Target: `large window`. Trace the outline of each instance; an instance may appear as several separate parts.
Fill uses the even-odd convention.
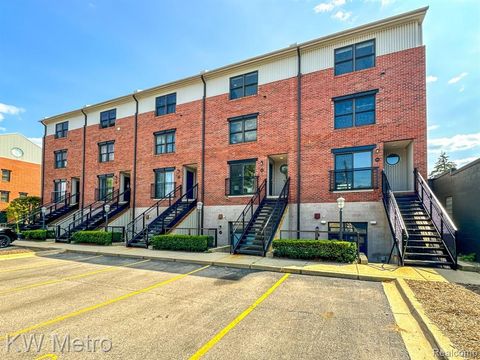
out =
[[[0,190],[0,202],[4,202],[7,203],[9,202],[9,196],[10,192],[8,191],[4,191]]]
[[[103,142],[98,144],[99,148],[99,161],[102,162],[106,162],[113,161],[114,159],[114,141],[110,141],[106,142]]]
[[[152,194],[152,197],[156,199],[160,199],[172,192],[175,188],[174,176],[174,172],[175,168],[171,167],[172,168],[163,168],[154,170],[155,181]]]
[[[255,175],[256,167],[256,160],[243,160],[241,161],[233,161],[229,163],[230,171],[230,176],[227,189],[229,195],[243,195],[252,194],[256,191],[257,185],[257,179]]]
[[[65,199],[66,193],[67,183],[65,179],[57,179],[59,180],[54,180],[54,190],[52,196],[52,200],[55,202],[59,202]]]
[[[103,175],[99,175],[98,178],[98,188],[96,194],[96,200],[102,200],[111,198],[114,190],[114,175],[112,174],[105,174]]]
[[[373,124],[375,123],[375,95],[377,91],[373,91],[365,92],[351,95],[334,98],[334,128],[336,129]]]
[[[2,182],[10,182],[11,180],[11,170],[3,169],[1,171],[2,178]]]
[[[230,78],[230,99],[235,99],[243,97],[257,94],[258,86],[258,71],[253,72]]]
[[[100,124],[101,128],[105,128],[110,127],[115,125],[116,117],[116,109],[112,109],[112,110],[105,111],[100,113]]]
[[[230,144],[234,144],[246,142],[257,141],[257,115],[253,114],[229,119],[229,138]]]
[[[154,134],[155,138],[155,154],[160,154],[171,153],[175,152],[175,130],[168,130],[164,131],[158,132]]]
[[[333,190],[339,191],[344,190],[373,189],[374,185],[373,180],[372,155],[373,146],[367,146],[354,149],[338,149],[334,150],[335,169],[332,174],[333,186]]]
[[[367,41],[344,47],[335,50],[334,54],[335,66],[335,75],[340,75],[342,74],[360,70],[370,68],[375,66],[375,41],[372,40]]]
[[[359,251],[367,255],[368,255],[368,251],[367,247],[368,243],[368,222],[343,222],[343,229],[342,240],[354,242],[358,241],[356,233],[358,232]],[[328,236],[329,240],[338,240],[339,236],[340,224],[337,222],[329,222],[328,224],[329,232]]]
[[[25,198],[29,195],[28,194],[27,192],[19,192],[19,198]]]
[[[176,111],[176,93],[166,95],[157,97],[156,100],[156,116],[164,115],[166,114],[175,113]]]
[[[54,152],[55,158],[55,168],[59,169],[60,168],[65,168],[67,165],[67,150],[59,150]]]
[[[65,122],[64,122],[56,124],[56,127],[55,138],[63,138],[67,136],[68,130],[68,121],[67,121]]]

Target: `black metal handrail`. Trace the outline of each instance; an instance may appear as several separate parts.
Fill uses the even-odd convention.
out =
[[[176,188],[176,182],[168,182],[166,183],[161,183],[164,187],[164,194],[159,194],[159,191],[157,191],[157,185],[159,184],[153,183],[151,185],[150,195],[151,199],[162,199],[169,195]],[[170,191],[166,193],[165,194],[165,190],[169,188],[174,189]]]
[[[255,204],[258,207],[266,197],[267,195],[266,178],[262,183],[257,189],[255,193],[249,201],[244,209],[240,215],[234,223],[235,225],[232,231],[233,235],[237,233],[241,226],[242,231],[242,235],[238,239],[237,243],[232,243],[232,252],[235,252],[250,222],[253,218]],[[235,236],[232,240],[235,242]]]
[[[409,234],[400,211],[400,209],[397,203],[393,192],[391,189],[386,173],[382,170],[382,193],[383,203],[386,211],[389,224],[393,237],[394,242],[387,263],[389,263],[395,247],[396,247],[399,254],[399,264],[404,265],[405,250],[408,243]]]
[[[167,194],[162,198],[157,201],[151,206],[143,212],[137,216],[126,226],[126,245],[128,245],[133,239],[143,233],[142,237],[144,237],[150,217],[156,219],[163,212],[160,210],[163,206],[167,208],[171,206],[173,201],[177,196],[177,194],[181,194],[182,185],[177,186],[171,192]]]
[[[329,170],[329,179],[330,191],[366,190],[371,189],[378,189],[378,167],[366,167],[362,168],[349,169],[335,170]],[[369,175],[370,179],[370,184],[367,186],[355,186],[355,177],[361,175],[359,174]],[[340,178],[344,182],[336,182]]]
[[[277,224],[273,221],[282,214],[288,202],[289,196],[289,192],[290,178],[288,178],[285,183],[280,193],[272,211],[261,231],[263,244],[264,255],[266,254],[269,245],[273,238],[275,234],[275,227]]]
[[[115,190],[113,187],[109,188],[110,187],[105,187],[103,188],[96,188],[95,191],[95,199],[96,201],[100,201],[107,200],[109,196],[110,197],[113,198],[114,196]],[[118,194],[118,192],[120,190],[116,190]]]
[[[456,241],[457,229],[450,217],[417,169],[415,167],[414,171],[415,187],[415,191],[424,208],[430,217],[432,222],[439,234],[442,242],[444,245],[456,269],[457,264],[457,248]]]
[[[169,207],[169,211],[170,215],[173,211],[175,215],[173,218],[172,222],[175,222],[180,214],[179,210],[178,210],[181,204],[189,204],[193,203],[197,201],[198,185],[199,184],[195,184],[192,188],[188,189],[187,190],[184,194]],[[169,224],[165,224],[165,217],[163,217],[162,220],[162,229],[166,229]],[[147,229],[150,225],[150,223],[147,227]]]
[[[241,192],[237,193],[232,192],[232,185],[231,178],[226,178],[225,181],[225,196],[237,196],[248,195],[252,195],[256,194],[258,186],[258,176],[249,176],[245,177],[238,178],[235,180],[241,180],[241,182],[242,190]],[[243,192],[243,189],[247,179],[247,181],[252,181],[252,192]]]

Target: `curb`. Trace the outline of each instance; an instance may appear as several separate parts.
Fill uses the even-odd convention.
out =
[[[431,321],[427,316],[422,306],[416,298],[413,292],[405,281],[404,279],[396,279],[395,283],[399,292],[416,320],[436,353],[435,354],[438,358],[452,360],[460,360],[465,358],[455,355],[460,352],[454,347],[448,337],[444,335],[438,327],[434,324]]]

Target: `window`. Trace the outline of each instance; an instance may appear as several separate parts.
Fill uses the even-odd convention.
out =
[[[99,161],[102,162],[106,162],[113,161],[114,159],[114,141],[110,141],[106,142],[103,142],[98,144],[99,148]]]
[[[453,198],[450,196],[445,198],[445,209],[450,218],[454,217],[453,216]]]
[[[67,136],[68,130],[68,121],[67,121],[65,122],[64,122],[56,124],[56,127],[55,138],[63,138]]]
[[[257,116],[255,113],[254,115],[250,115],[239,117],[229,119],[229,138],[230,144],[234,144],[246,142],[257,141]]]
[[[255,175],[256,167],[256,159],[250,160],[233,161],[229,162],[230,174],[228,190],[227,195],[243,195],[252,194],[256,191],[257,185],[257,179]]]
[[[9,196],[10,192],[8,191],[1,191],[0,189],[0,202],[3,202],[8,203],[9,201]]]
[[[231,100],[243,97],[257,94],[258,84],[258,71],[257,71],[230,78],[230,98]]]
[[[154,132],[155,140],[155,154],[160,154],[171,153],[175,152],[175,130],[165,130],[167,131],[163,131],[155,133]]]
[[[98,182],[99,186],[97,190],[97,200],[103,200],[107,199],[112,196],[114,189],[114,175],[112,174],[105,174],[103,175],[99,175],[98,178]]]
[[[356,242],[357,238],[356,234],[351,234],[358,232],[359,234],[359,251],[367,255],[368,255],[367,250],[368,238],[367,234],[368,228],[368,222],[343,222],[343,230],[342,239],[346,241]],[[329,240],[338,240],[339,236],[340,224],[337,222],[329,222],[328,224],[329,232],[328,236]]]
[[[55,169],[64,168],[67,166],[67,150],[60,150],[54,152],[55,158]]]
[[[156,98],[156,116],[164,115],[166,114],[175,113],[176,111],[176,93],[166,95],[162,96]]]
[[[375,123],[375,95],[377,90],[339,97],[333,99],[334,103],[334,128],[336,129],[373,124]]]
[[[100,113],[100,124],[101,128],[105,128],[110,127],[115,125],[116,115],[116,109],[112,109],[112,110],[105,111]]]
[[[66,194],[67,183],[65,179],[57,179],[59,180],[54,180],[54,191],[52,195],[52,201],[56,202],[60,202],[61,201],[65,198]]]
[[[28,193],[24,192],[19,192],[19,197],[22,198],[26,198],[28,195]]]
[[[11,170],[3,169],[1,170],[2,174],[2,182],[10,182],[11,178]]]
[[[172,192],[175,188],[174,176],[174,172],[175,168],[171,167],[172,168],[163,168],[154,170],[155,181],[153,190],[152,194],[152,198],[159,199],[163,198]]]
[[[372,40],[367,41],[344,47],[335,50],[334,54],[335,68],[335,75],[339,75],[364,69],[370,68],[375,66],[375,41]]]
[[[334,155],[335,169],[333,173],[333,189],[331,185],[331,190],[339,191],[344,190],[371,189],[373,188],[372,150],[374,146],[364,146],[366,147],[339,149],[334,150]]]
[[[386,158],[386,163],[391,166],[394,166],[398,164],[400,160],[400,156],[397,154],[389,154]]]

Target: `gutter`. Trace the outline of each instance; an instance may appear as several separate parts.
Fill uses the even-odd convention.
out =
[[[301,105],[302,93],[301,89],[302,83],[301,62],[301,58],[300,47],[297,45],[298,70],[297,71],[297,177],[296,198],[297,202],[296,221],[297,239],[301,238],[300,237],[300,226],[301,204],[301,118],[302,120],[301,111]]]
[[[82,107],[81,111],[84,116],[83,138],[82,159],[82,183],[81,200],[82,214],[83,212],[84,203],[85,185],[85,177],[86,157],[86,137],[87,119],[87,115]]]
[[[135,219],[136,199],[136,189],[137,167],[137,149],[138,127],[138,114],[139,104],[138,100],[135,95],[136,94],[132,94],[132,96],[136,104],[134,119],[134,142],[133,165],[133,180],[132,203],[132,219]]]
[[[200,76],[203,84],[202,110],[202,119],[201,140],[201,144],[202,148],[201,153],[201,194],[200,198],[203,205],[204,203],[205,181],[205,138],[206,116],[206,82],[203,74]],[[200,220],[200,229],[203,229],[204,225],[204,212],[202,207],[201,215]]]
[[[42,205],[45,204],[44,192],[45,170],[45,141],[47,130],[47,125],[44,124],[43,121],[40,121],[44,127],[44,134],[42,140],[42,157],[41,184],[41,197]]]

